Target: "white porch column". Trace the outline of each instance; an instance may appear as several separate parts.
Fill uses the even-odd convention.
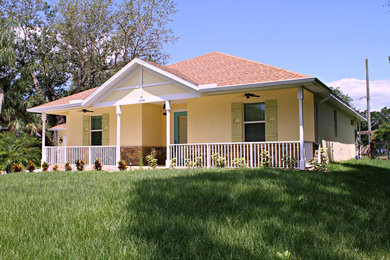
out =
[[[46,114],[44,113],[42,113],[42,151],[41,166],[42,164],[42,163],[46,161],[46,154],[45,143],[46,135],[45,137],[46,133]]]
[[[170,146],[169,148],[171,142],[170,139],[171,135],[170,126],[170,101],[168,100],[165,101],[166,119],[166,168],[169,168],[171,163],[170,148]]]
[[[120,149],[121,131],[121,106],[119,105],[116,106],[117,121],[116,138],[116,162],[119,162],[120,160]]]
[[[304,170],[305,168],[305,163],[304,154],[305,156],[304,149],[304,136],[303,117],[303,102],[304,96],[303,89],[302,87],[298,87],[298,93],[297,93],[299,104],[299,131],[300,151],[300,159],[299,166],[300,170]]]

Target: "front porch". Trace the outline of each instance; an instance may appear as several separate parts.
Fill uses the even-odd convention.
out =
[[[281,141],[277,142],[242,142],[220,143],[174,144],[170,144],[167,150],[169,161],[176,160],[176,167],[187,167],[198,160],[198,167],[216,167],[215,162],[213,159],[213,154],[217,154],[226,159],[226,167],[232,168],[239,167],[234,162],[235,159],[240,159],[248,167],[254,168],[261,167],[264,160],[264,151],[268,152],[270,158],[269,161],[270,167],[281,168],[287,167],[286,163],[282,158],[287,157],[295,161],[295,167],[298,168],[301,158],[300,145],[299,141]],[[140,151],[136,157],[129,158],[124,151],[130,147],[121,147],[120,157],[118,157],[117,146],[46,146],[44,150],[47,162],[52,165],[56,164],[63,165],[67,162],[74,164],[76,160],[83,160],[86,165],[92,166],[96,158],[105,166],[116,166],[119,160],[123,160],[132,165],[145,165],[144,158],[147,154]],[[312,157],[313,149],[313,144],[309,142],[305,142],[305,149],[306,153],[303,157]],[[157,158],[161,163],[166,160],[166,153],[158,153]]]
[[[55,110],[45,108],[32,110],[42,112],[42,130],[46,131],[46,114],[66,115],[66,127],[59,130],[57,146],[46,146],[45,134],[42,139],[42,160],[52,165],[56,164],[63,165],[67,162],[74,164],[76,160],[82,160],[88,165],[92,166],[95,159],[99,159],[103,165],[115,167],[120,159],[133,166],[146,165],[145,158],[153,149],[157,150],[158,163],[169,168],[174,160],[177,167],[187,167],[195,164],[199,167],[215,167],[214,154],[224,159],[226,167],[237,167],[238,160],[248,167],[261,167],[264,162],[265,151],[269,154],[269,167],[286,167],[285,159],[294,160],[294,167],[304,170],[307,161],[313,157],[313,143],[320,143],[318,137],[318,119],[316,125],[314,111],[316,93],[300,85],[288,85],[274,89],[255,89],[230,91],[215,95],[212,87],[202,86],[201,91],[192,85],[187,86],[182,82],[154,72],[144,64],[133,68],[132,72],[122,77],[118,82],[109,87],[103,86],[82,100],[77,100],[63,106],[56,106]]]

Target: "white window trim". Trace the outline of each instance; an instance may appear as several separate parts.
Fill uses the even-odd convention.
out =
[[[101,145],[92,145],[92,133],[95,132],[102,132],[103,128],[103,125],[101,129],[96,129],[92,130],[92,117],[96,117],[100,116],[102,119],[102,115],[91,115],[91,124],[90,129],[91,127],[90,134],[90,145],[93,146],[102,146],[102,144]],[[101,139],[101,144],[102,142],[102,141]]]
[[[264,123],[264,128],[265,126],[265,122],[266,122],[265,120],[255,121],[245,121],[245,104],[249,104],[260,103],[264,104],[264,114],[265,112],[265,102],[259,102],[255,101],[257,102],[250,102],[244,103],[243,112],[243,119],[244,117],[243,126],[243,141],[246,142],[248,142],[244,140],[246,140],[245,131],[245,125],[248,124],[255,124]],[[264,141],[265,139],[266,135],[265,137],[264,135]]]

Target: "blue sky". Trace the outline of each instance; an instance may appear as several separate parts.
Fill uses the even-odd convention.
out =
[[[230,0],[226,1],[182,0],[177,3],[178,13],[173,17],[172,28],[179,39],[174,46],[170,46],[166,49],[171,56],[169,64],[200,55],[213,51],[218,51],[273,65],[316,77],[325,82],[330,82],[346,78],[364,79],[365,73],[364,59],[368,57],[370,66],[370,76],[372,80],[390,79],[390,64],[387,58],[390,54],[390,8],[383,7],[387,0],[336,0],[318,1],[312,0],[280,1],[249,1],[245,0],[237,1]]]

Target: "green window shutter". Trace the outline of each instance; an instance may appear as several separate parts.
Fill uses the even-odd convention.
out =
[[[265,123],[265,127],[266,141],[276,141],[278,140],[278,136],[277,121],[278,123],[277,116],[277,101],[275,100],[266,100],[265,103],[265,118],[266,122]]]
[[[89,146],[90,144],[90,123],[91,117],[86,115],[84,115],[83,118],[83,132],[82,145],[85,146]]]
[[[241,103],[232,103],[231,106],[231,113],[232,133],[232,142],[242,142],[243,140],[243,104]]]
[[[110,114],[106,113],[102,115],[102,145],[109,145],[109,115]]]

